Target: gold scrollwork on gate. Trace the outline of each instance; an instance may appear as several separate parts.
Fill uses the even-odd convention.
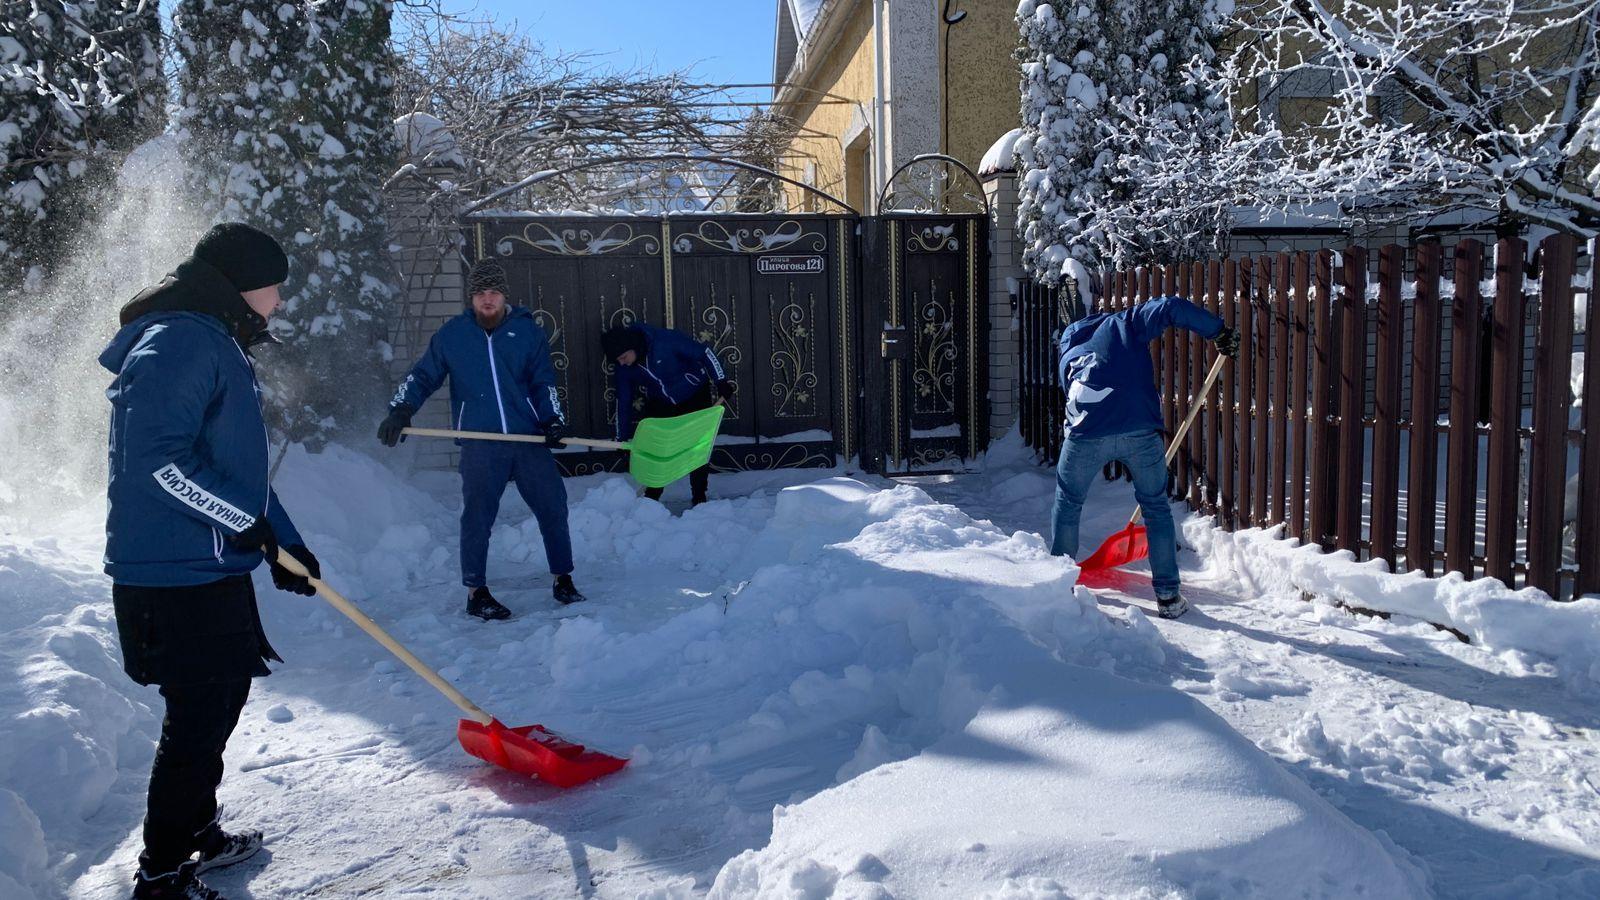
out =
[[[955,411],[954,395],[958,350],[955,343],[952,315],[956,298],[951,290],[947,303],[940,300],[936,281],[930,277],[926,299],[915,289],[912,293],[912,303],[917,319],[913,376],[913,412],[921,414],[942,414]]]
[[[563,409],[570,409],[569,396],[569,358],[565,344],[566,300],[564,293],[557,296],[556,313],[547,308],[543,285],[537,285],[536,290],[536,304],[531,312],[535,321],[546,333],[550,349],[551,363],[557,374],[557,394]]]
[[[696,230],[679,235],[672,245],[673,250],[680,253],[692,253],[696,241],[711,248],[740,253],[763,253],[789,248],[808,239],[810,251],[821,253],[827,248],[826,235],[819,231],[807,232],[797,220],[786,220],[770,232],[764,227],[741,227],[730,230],[717,220],[707,220],[700,223]]]
[[[773,416],[781,418],[807,418],[816,415],[816,389],[818,381],[814,335],[816,318],[814,294],[808,291],[803,302],[795,296],[795,284],[790,280],[787,301],[779,308],[780,298],[769,295],[770,316],[772,324],[773,351],[769,360],[773,378],[770,390],[774,398]]]
[[[572,226],[554,230],[541,223],[534,222],[526,225],[520,234],[512,234],[501,237],[496,243],[496,251],[503,256],[510,255],[518,243],[548,254],[577,257],[605,255],[637,243],[646,255],[657,255],[660,250],[660,238],[652,233],[635,233],[633,226],[623,222],[613,223],[596,232],[593,228]]]
[[[790,444],[756,445],[742,447],[738,445],[718,446],[712,462],[716,471],[736,471],[826,467],[832,465],[834,461],[832,454],[823,450],[826,444],[794,443]]]
[[[949,250],[959,250],[961,240],[955,235],[956,223],[949,224],[924,226],[910,234],[906,241],[906,250],[916,252],[939,252]]]
[[[737,344],[737,323],[735,314],[738,298],[731,294],[726,297],[726,307],[718,302],[717,283],[712,281],[707,284],[707,299],[702,309],[698,295],[692,292],[689,298],[690,317],[695,339],[711,348],[721,360],[733,382],[733,395],[727,400],[728,416],[738,418],[740,390],[738,379],[733,377],[733,372],[743,360],[743,350]]]

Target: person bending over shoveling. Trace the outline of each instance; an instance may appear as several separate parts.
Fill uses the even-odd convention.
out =
[[[249,694],[251,678],[270,675],[265,659],[280,660],[264,635],[250,575],[266,558],[277,588],[312,596],[310,581],[277,564],[279,546],[317,578],[321,570],[269,485],[267,439],[249,348],[273,341],[266,330],[288,271],[288,260],[275,239],[247,225],[229,222],[209,230],[174,272],[121,308],[121,328],[99,359],[115,376],[107,395],[112,403],[105,571],[113,579],[112,598],[126,673],[140,685],[159,685],[166,708],[151,774],[134,898],[219,898],[196,876],[202,871],[242,861],[262,848],[261,831],[224,832],[215,793],[223,773],[223,751]]]
[[[458,430],[544,436],[544,443],[461,440],[459,465],[464,502],[460,531],[460,560],[468,614],[488,621],[508,618],[511,612],[496,600],[487,588],[486,571],[489,539],[507,483],[513,481],[537,520],[554,582],[553,599],[564,605],[585,600],[572,581],[573,564],[565,487],[551,451],[562,447],[565,426],[548,339],[527,308],[507,305],[508,282],[503,267],[490,259],[475,264],[469,274],[469,308],[442,326],[396,392],[377,435],[386,446],[396,446],[415,411],[449,376],[452,425]]]
[[[636,428],[633,401],[639,389],[645,392],[644,418],[672,417],[707,409],[732,397],[733,386],[713,349],[675,330],[638,323],[609,329],[600,336],[604,355],[616,364],[616,425],[618,441],[630,441]],[[706,503],[710,468],[709,463],[690,472],[691,506]],[[644,496],[659,501],[664,488],[646,488]]]
[[[1060,382],[1066,386],[1065,437],[1059,458],[1053,518],[1052,554],[1076,557],[1079,540],[1079,520],[1086,493],[1096,474],[1109,462],[1120,461],[1131,471],[1137,500],[1146,523],[1152,580],[1161,618],[1178,618],[1188,609],[1180,591],[1174,520],[1166,496],[1167,478],[1160,407],[1148,345],[1170,327],[1181,327],[1214,341],[1222,354],[1237,357],[1241,338],[1219,318],[1181,297],[1162,297],[1119,312],[1094,314],[1069,325],[1058,342]]]

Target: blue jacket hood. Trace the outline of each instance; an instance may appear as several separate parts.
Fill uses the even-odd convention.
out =
[[[226,327],[214,317],[204,313],[176,311],[164,311],[147,314],[120,328],[98,357],[99,363],[108,371],[114,374],[121,371],[126,360],[143,334],[151,325],[181,319],[194,320],[211,328],[226,337]]]

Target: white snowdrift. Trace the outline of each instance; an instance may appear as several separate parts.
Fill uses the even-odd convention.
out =
[[[578,614],[550,612],[541,541],[510,500],[491,554],[491,575],[519,617],[488,629],[459,615],[450,495],[423,492],[364,455],[336,446],[315,455],[292,449],[276,487],[330,576],[402,640],[508,722],[549,721],[601,746],[632,749],[634,764],[615,777],[530,805],[526,787],[461,755],[446,733],[456,711],[317,601],[277,595],[259,578],[267,629],[290,663],[259,683],[229,757],[222,797],[234,813],[273,836],[271,865],[218,875],[218,887],[262,898],[414,890],[452,897],[570,894],[572,874],[551,863],[581,846],[610,895],[788,896],[1045,896],[1064,891],[1332,896],[1363,888],[1371,897],[1419,895],[1421,876],[1199,706],[1171,688],[1138,686],[1115,672],[1159,680],[1166,644],[1138,611],[1104,612],[1036,534],[1007,534],[909,486],[881,487],[837,477],[705,505],[676,518],[615,475],[569,481],[580,582],[594,597]],[[0,646],[7,741],[0,744],[0,895],[119,896],[131,869],[156,720],[150,691],[133,687],[119,671],[93,521],[63,523],[80,540],[64,548],[7,535],[0,545],[0,593],[26,597]]]
[[[1589,596],[1572,602],[1557,602],[1535,588],[1512,590],[1496,579],[1484,578],[1468,581],[1455,572],[1431,579],[1418,572],[1392,573],[1382,561],[1357,562],[1349,551],[1324,553],[1295,539],[1282,539],[1282,527],[1224,532],[1207,517],[1191,516],[1183,522],[1184,540],[1207,560],[1213,575],[1236,584],[1244,595],[1296,591],[1351,606],[1406,616],[1454,628],[1489,650],[1522,654],[1534,660],[1546,660],[1561,672],[1569,687],[1586,692],[1600,690],[1600,598]]]

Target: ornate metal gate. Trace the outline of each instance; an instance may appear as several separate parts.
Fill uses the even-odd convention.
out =
[[[718,470],[830,466],[858,452],[851,424],[857,414],[853,397],[855,324],[854,298],[856,217],[846,215],[673,215],[613,216],[492,215],[468,217],[468,254],[473,260],[494,257],[506,267],[514,302],[528,306],[550,337],[560,393],[575,434],[608,435],[614,431],[616,397],[611,363],[600,352],[598,337],[605,329],[637,320],[680,330],[715,348],[737,387],[712,462]],[[568,451],[557,456],[569,475],[619,468],[619,453]]]
[[[864,354],[867,409],[863,429],[863,466],[892,475],[955,468],[981,454],[988,445],[987,354],[987,204],[976,177],[956,160],[932,154],[912,160],[891,179],[878,207],[886,214],[863,220],[863,322],[873,325]]]

